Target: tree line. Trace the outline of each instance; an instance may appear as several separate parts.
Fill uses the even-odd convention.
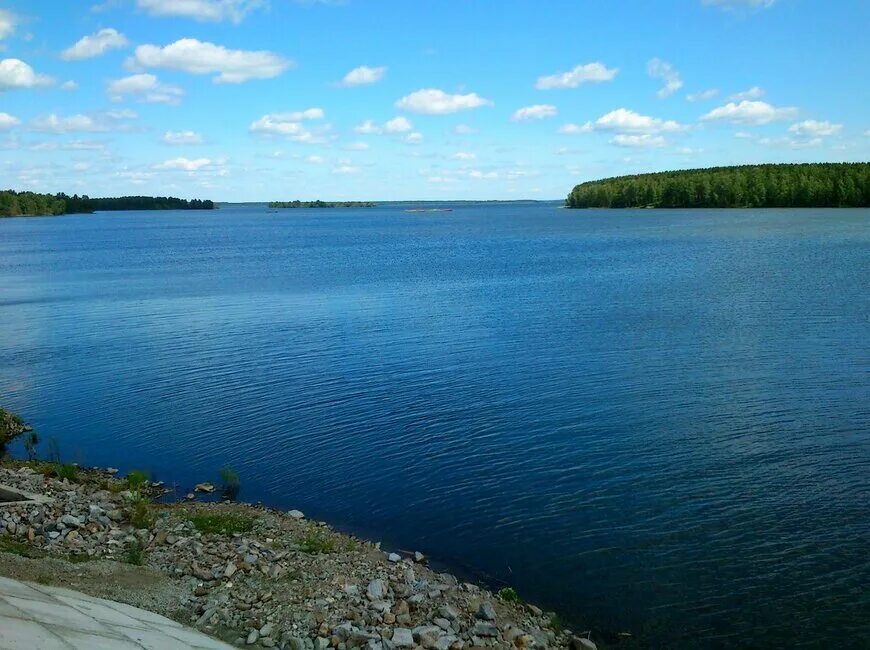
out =
[[[311,201],[305,201],[295,200],[284,202],[275,201],[268,204],[269,208],[279,208],[283,209],[290,208],[365,208],[376,207],[377,203],[363,201],[328,202],[319,200]]]
[[[44,194],[8,190],[0,192],[0,216],[45,216],[78,213],[92,213],[96,211],[141,210],[207,210],[216,209],[213,201],[196,199],[188,200],[172,197],[127,196],[123,197],[93,198],[86,195]]]
[[[576,186],[567,197],[566,206],[572,208],[750,208],[775,207],[870,207],[870,163],[809,163],[748,165],[672,171],[615,177],[582,183]]]

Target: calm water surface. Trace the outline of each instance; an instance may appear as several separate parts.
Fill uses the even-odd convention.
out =
[[[0,220],[0,403],[22,413],[72,461],[150,470],[157,477],[189,486],[229,464],[241,474],[244,498],[293,508],[405,549],[418,549],[456,569],[510,583],[522,596],[558,610],[581,628],[628,631],[654,647],[866,647],[870,636],[870,337],[870,210],[666,211],[565,211],[550,205],[461,205],[453,213],[407,214],[400,208],[270,212],[261,207],[229,207],[213,213],[134,213]]]

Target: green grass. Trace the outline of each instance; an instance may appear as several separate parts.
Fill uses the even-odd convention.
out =
[[[189,519],[198,530],[203,533],[226,534],[247,533],[253,529],[254,521],[252,517],[234,513],[224,513],[200,511],[190,515]]]
[[[128,488],[132,491],[139,491],[145,484],[148,480],[148,475],[145,471],[133,470],[127,476],[127,482]]]
[[[17,555],[23,557],[36,559],[45,557],[45,553],[39,549],[34,547],[27,543],[19,541],[7,535],[0,535],[0,552],[5,552]]]
[[[503,587],[497,594],[499,598],[506,602],[515,603],[520,603],[521,600],[516,590],[511,587]]]
[[[71,563],[83,563],[91,561],[92,557],[85,553],[71,553],[66,556],[66,560]]]
[[[138,529],[150,529],[155,523],[157,518],[157,514],[148,499],[140,495],[135,495],[131,502],[131,506],[128,513],[131,524]]]
[[[557,633],[561,632],[563,626],[561,620],[557,614],[553,613],[549,616],[548,625],[553,631]]]
[[[78,469],[72,465],[60,463],[56,463],[53,468],[55,476],[60,480],[66,479],[71,482],[75,482],[77,478]]]
[[[299,541],[299,547],[302,552],[313,554],[323,554],[334,553],[336,550],[336,545],[334,539],[321,532],[315,531],[308,534]]]

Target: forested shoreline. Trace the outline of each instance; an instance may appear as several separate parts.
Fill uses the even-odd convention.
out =
[[[92,213],[96,211],[139,210],[208,210],[215,209],[214,201],[197,199],[189,200],[172,197],[127,196],[123,197],[92,198],[86,195],[46,194],[8,190],[0,192],[0,217],[29,216],[52,216],[77,213]]]
[[[870,163],[809,163],[805,164],[780,164],[748,165],[661,172],[609,178],[582,183],[576,186],[567,197],[566,206],[572,208],[751,208],[776,207],[870,207]]]

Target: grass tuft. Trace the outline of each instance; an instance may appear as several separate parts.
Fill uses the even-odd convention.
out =
[[[192,514],[189,519],[198,530],[203,533],[222,534],[228,534],[245,533],[249,532],[253,529],[254,521],[252,517],[234,513],[223,513],[200,511]]]
[[[511,587],[503,587],[497,594],[500,599],[506,602],[515,603],[520,603],[521,600],[516,590]]]
[[[334,539],[319,531],[314,531],[309,533],[299,541],[299,547],[302,552],[313,554],[324,554],[333,553],[337,550]]]

